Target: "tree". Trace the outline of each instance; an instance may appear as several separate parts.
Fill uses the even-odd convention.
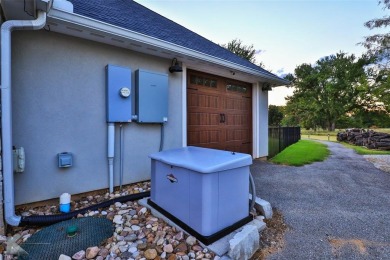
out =
[[[382,34],[376,34],[369,36],[365,37],[365,41],[361,44],[367,48],[369,54],[377,59],[380,65],[384,66],[385,68],[389,68],[390,56],[390,33],[384,33]],[[373,19],[369,21],[367,21],[364,25],[371,30],[373,29],[386,27],[390,25],[390,16],[385,16],[385,17]],[[390,0],[379,1],[379,4],[383,4],[385,9],[390,9]]]
[[[382,33],[380,34],[374,34],[370,36],[365,37],[365,41],[361,44],[367,48],[367,52],[371,57],[375,58],[376,66],[375,68],[376,74],[373,80],[372,89],[372,93],[377,99],[377,101],[382,102],[384,108],[388,113],[390,110],[390,33]],[[385,17],[373,19],[365,23],[365,26],[371,30],[379,28],[387,28],[390,24],[390,16],[385,16]],[[379,1],[379,4],[383,4],[383,9],[390,9],[390,0]]]
[[[283,110],[284,110],[282,106],[269,105],[268,111],[269,125],[270,126],[276,126],[280,125],[282,120],[284,116]]]
[[[295,88],[292,96],[287,98],[287,102],[286,113],[292,114],[296,118],[298,118],[301,125],[306,128],[326,127],[330,131],[334,131],[336,122],[340,117],[357,108],[362,108],[367,109],[373,107],[375,104],[370,93],[369,82],[369,77],[373,70],[365,68],[372,61],[364,56],[358,59],[353,55],[347,55],[346,53],[340,52],[335,55],[331,55],[318,60],[314,65],[306,64],[298,65],[293,74],[285,77],[290,80]]]
[[[258,63],[260,64],[256,64],[256,60],[255,55],[261,52],[260,50],[256,50],[253,45],[244,45],[240,39],[233,39],[233,40],[229,42],[226,44],[221,44],[221,46],[227,49],[237,55],[261,67],[264,67],[264,64],[261,62]]]

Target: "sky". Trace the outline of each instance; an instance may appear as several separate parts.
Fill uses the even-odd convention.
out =
[[[253,44],[254,48],[260,51],[255,58],[264,64],[266,69],[277,75],[292,73],[297,66],[304,63],[314,64],[318,59],[341,51],[359,56],[366,50],[357,44],[363,41],[364,37],[379,31],[371,31],[363,26],[365,22],[374,18],[379,18],[390,14],[379,5],[377,0],[206,0],[137,0],[135,1],[218,44],[226,43],[236,38],[241,39],[244,44],[249,45]],[[293,88],[278,87],[269,92],[269,105],[285,105],[284,97],[292,94]]]

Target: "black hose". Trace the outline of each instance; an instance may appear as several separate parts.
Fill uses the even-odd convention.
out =
[[[116,198],[97,204],[81,209],[68,213],[55,215],[33,216],[22,217],[19,226],[25,226],[30,225],[37,226],[41,226],[54,224],[59,222],[71,219],[75,217],[79,214],[83,214],[88,211],[92,211],[101,208],[109,207],[111,205],[117,202],[124,202],[138,200],[150,196],[150,191],[140,193],[132,194]]]

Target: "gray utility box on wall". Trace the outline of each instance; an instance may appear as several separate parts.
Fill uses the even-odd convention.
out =
[[[139,69],[135,73],[135,89],[136,94],[135,103],[136,103],[135,107],[136,118],[137,122],[142,123],[163,123],[168,121],[168,75],[160,73],[152,72]]]
[[[252,163],[252,157],[246,154],[196,147],[185,147],[151,154],[152,163],[151,188],[151,202],[181,221],[202,236],[210,236],[248,217],[249,213],[249,177],[250,171],[249,167]]]

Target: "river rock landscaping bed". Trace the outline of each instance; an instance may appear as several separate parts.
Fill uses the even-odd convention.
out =
[[[136,200],[123,203],[117,202],[109,207],[87,212],[84,214],[79,214],[77,218],[88,217],[103,217],[111,220],[115,226],[115,230],[112,236],[100,245],[96,245],[88,248],[84,248],[72,255],[60,255],[59,260],[73,260],[93,259],[100,260],[159,259],[177,260],[202,259],[220,259],[214,253],[201,246],[195,237],[189,236],[174,227],[170,226],[162,220],[152,215],[148,209],[138,204]],[[128,186],[121,191],[118,191],[113,194],[105,193],[86,196],[72,201],[72,210],[76,210],[117,197],[150,190],[150,182],[144,182]],[[3,253],[5,259],[17,259],[17,256],[7,254],[7,239],[13,236],[20,235],[19,244],[25,241],[32,235],[40,230],[40,227],[10,227],[6,237],[1,237],[0,253]],[[48,215],[59,214],[58,207],[53,200],[53,203],[41,206],[32,207],[28,206],[17,207],[17,213],[23,216],[40,215]]]

